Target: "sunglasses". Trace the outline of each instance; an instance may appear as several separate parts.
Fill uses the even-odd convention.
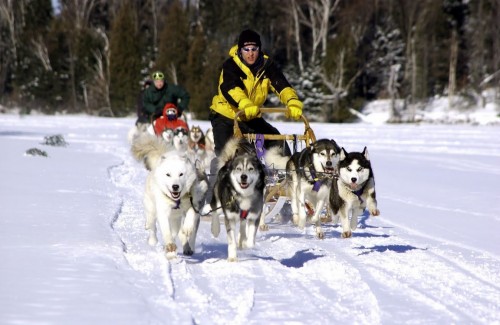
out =
[[[259,50],[259,47],[245,47],[241,49],[245,52],[251,52],[249,51],[255,52]]]

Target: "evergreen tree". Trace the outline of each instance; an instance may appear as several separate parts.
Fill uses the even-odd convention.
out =
[[[15,74],[15,86],[18,91],[19,98],[26,109],[27,114],[32,107],[37,107],[48,113],[52,113],[50,95],[54,77],[53,71],[47,47],[47,37],[52,18],[52,8],[50,0],[34,0],[26,4],[23,20],[24,21],[23,28],[19,36],[20,40],[17,51],[19,60]]]
[[[224,59],[223,53],[216,42],[208,43],[200,27],[195,30],[194,37],[189,52],[186,68],[186,72],[189,77],[185,87],[190,91],[191,96],[190,103],[190,111],[199,119],[207,119],[209,110],[213,96],[217,93],[218,80],[222,63]]]
[[[386,91],[390,76],[391,66],[396,65],[400,65],[399,73],[397,77],[398,84],[402,81],[405,61],[404,53],[405,45],[402,38],[401,32],[397,29],[389,18],[382,20],[379,24],[375,26],[375,31],[374,38],[370,45],[369,54],[366,63],[365,71],[367,78],[374,81],[367,85],[367,91],[370,97],[379,97],[382,92],[383,97],[387,97]]]
[[[180,1],[176,0],[168,8],[164,25],[160,33],[159,38],[158,57],[156,61],[155,68],[161,70],[165,73],[168,82],[182,85],[186,82],[187,78],[185,71],[189,48],[189,20],[187,14]],[[192,92],[188,88],[188,92]]]
[[[118,12],[116,17],[113,22],[110,37],[110,96],[111,106],[114,113],[120,116],[127,114],[135,110],[135,107],[137,95],[140,90],[140,75],[141,65],[140,44],[137,42],[138,36],[137,24],[135,11],[129,1],[125,1],[122,5]]]

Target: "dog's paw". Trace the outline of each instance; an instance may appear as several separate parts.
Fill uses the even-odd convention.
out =
[[[324,233],[322,229],[318,227],[316,230],[316,234],[318,239],[324,239]]]
[[[341,238],[348,238],[352,237],[352,232],[350,231],[344,231],[343,233],[342,231]]]
[[[259,225],[259,230],[262,231],[268,231],[269,229],[269,225],[268,225],[264,223],[264,224]]]
[[[148,239],[148,243],[150,246],[154,246],[156,245],[158,241],[156,237],[149,237]]]
[[[150,246],[154,246],[156,245],[158,241],[156,235],[156,233],[155,232],[150,230],[149,232],[148,243]]]
[[[328,215],[320,217],[320,222],[323,223],[328,223],[332,222],[332,217]]]
[[[185,247],[183,251],[183,254],[187,256],[190,256],[194,254],[194,251],[189,247]]]
[[[177,253],[175,252],[166,252],[165,255],[168,260],[172,260],[177,258]]]
[[[174,243],[170,243],[166,245],[165,244],[164,251],[168,253],[172,252],[176,252],[177,248],[176,244]]]
[[[380,215],[380,211],[376,208],[370,210],[370,214],[373,216],[378,216]]]
[[[219,235],[220,231],[220,223],[218,215],[214,215],[213,217],[212,215],[211,230],[212,234],[216,239]]]
[[[237,257],[228,257],[227,261],[230,262],[237,262],[238,261]]]

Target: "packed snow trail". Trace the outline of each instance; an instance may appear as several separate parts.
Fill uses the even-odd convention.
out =
[[[157,315],[164,314],[179,323],[216,324],[256,324],[264,322],[280,323],[306,319],[323,322],[386,324],[413,321],[417,323],[494,323],[499,321],[498,302],[500,298],[499,276],[500,260],[496,255],[418,231],[392,220],[391,205],[408,205],[408,209],[423,209],[429,215],[446,213],[447,209],[398,197],[379,196],[382,215],[376,218],[365,216],[360,219],[360,226],[351,239],[340,239],[341,230],[337,225],[325,224],[325,240],[315,239],[312,225],[301,232],[287,220],[267,220],[271,230],[258,233],[256,248],[239,252],[239,262],[233,263],[226,262],[227,244],[224,230],[216,240],[210,233],[210,222],[201,221],[195,254],[189,258],[180,254],[177,259],[167,261],[159,244],[155,247],[147,246],[142,205],[143,186],[147,173],[141,164],[133,160],[126,146],[115,150],[124,163],[111,168],[111,177],[122,195],[123,206],[113,225],[124,244],[124,254],[130,266],[144,277],[145,285],[156,287],[155,296],[143,298],[151,300]]]

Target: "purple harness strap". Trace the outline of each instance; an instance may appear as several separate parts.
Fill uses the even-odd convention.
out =
[[[265,153],[264,142],[264,135],[262,134],[256,134],[255,146],[258,159],[261,161],[262,161]]]
[[[313,191],[318,192],[322,184],[322,183],[319,179],[318,180],[316,176],[316,172],[314,168],[314,167],[310,166],[313,167],[309,169],[311,176],[312,177],[314,182],[313,185]]]

